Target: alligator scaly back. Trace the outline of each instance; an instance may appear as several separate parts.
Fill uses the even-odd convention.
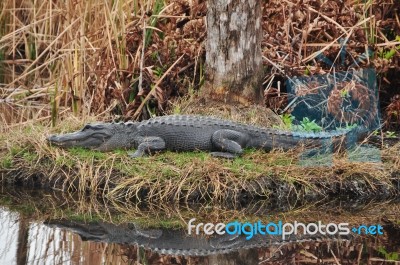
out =
[[[278,235],[255,233],[252,238],[248,240],[244,234],[238,235],[233,235],[225,234],[221,235],[215,234],[207,237],[203,235],[188,235],[184,230],[154,229],[143,229],[133,223],[117,225],[111,223],[101,222],[83,223],[85,222],[62,220],[52,220],[44,222],[46,225],[63,229],[71,230],[81,236],[83,240],[100,241],[132,245],[136,245],[155,252],[171,255],[203,256],[228,253],[244,249],[252,249],[276,245],[277,246],[289,243],[289,242],[298,243],[313,241],[346,241],[352,237],[349,235],[340,236],[323,234],[309,234],[289,235],[284,239]]]
[[[145,121],[134,123],[105,123],[93,125],[87,125],[80,131],[68,134],[49,136],[48,141],[52,144],[65,147],[79,146],[102,151],[107,151],[119,148],[126,149],[136,148],[137,150],[130,156],[137,157],[164,150],[181,151],[192,151],[196,150],[209,151],[215,156],[231,158],[242,154],[244,148],[254,148],[268,151],[275,148],[280,148],[286,150],[293,148],[300,144],[314,148],[331,147],[337,148],[345,141],[351,130],[345,130],[315,133],[294,132],[243,124],[227,120],[207,116],[185,115],[172,115],[153,118]]]

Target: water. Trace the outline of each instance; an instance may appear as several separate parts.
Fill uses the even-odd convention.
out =
[[[3,207],[0,210],[1,226],[0,231],[0,264],[105,264],[128,264],[122,255],[123,251],[123,247],[116,244],[110,244],[99,242],[82,241],[78,235],[64,229],[60,229],[56,227],[50,227],[40,222],[36,222],[32,220],[27,220],[15,212],[10,211]]]
[[[381,223],[384,228],[384,236],[359,236],[340,241],[326,239],[310,240],[300,243],[268,244],[261,248],[240,249],[226,253],[201,256],[179,255],[166,255],[151,246],[155,244],[168,248],[181,248],[194,242],[192,238],[187,236],[184,229],[170,228],[141,228],[134,221],[149,218],[148,222],[153,222],[156,215],[163,220],[159,223],[166,223],[163,215],[178,219],[183,218],[187,223],[189,215],[199,218],[210,216],[211,221],[223,219],[221,207],[207,212],[210,207],[198,209],[190,208],[182,209],[175,212],[162,210],[158,213],[154,213],[154,209],[136,209],[117,214],[115,208],[107,210],[89,201],[73,201],[71,197],[57,193],[47,193],[43,191],[25,192],[4,192],[0,193],[0,234],[0,264],[207,264],[349,264],[400,264],[400,245],[399,204],[390,202],[371,203],[367,205],[354,203],[334,208],[331,204],[320,206],[313,210],[313,206],[304,206],[282,213],[274,212],[268,218],[276,217],[285,221],[312,219],[336,222],[344,221],[361,224]],[[268,214],[259,212],[255,214],[245,209],[231,211],[224,209],[228,216],[236,216],[238,212],[251,219]],[[199,244],[212,242],[213,246],[230,243],[218,237],[200,237],[195,241]],[[96,210],[100,213],[114,217],[123,222],[113,223],[98,216]],[[173,237],[179,239],[170,242]],[[134,236],[129,235],[133,230]],[[131,240],[136,236],[138,240]]]

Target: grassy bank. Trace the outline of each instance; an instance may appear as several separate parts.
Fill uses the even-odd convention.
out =
[[[230,202],[239,203],[254,199],[279,200],[295,200],[314,201],[339,195],[357,198],[385,198],[400,194],[399,185],[400,159],[398,155],[400,143],[382,150],[382,163],[374,162],[355,162],[348,159],[349,154],[334,154],[331,166],[306,166],[300,161],[301,147],[285,153],[278,150],[268,153],[248,149],[241,158],[230,160],[215,158],[204,152],[192,152],[178,153],[168,152],[138,159],[130,159],[126,151],[122,150],[108,153],[78,149],[65,150],[47,145],[45,138],[52,132],[70,131],[81,127],[78,121],[72,119],[61,127],[50,130],[47,126],[29,125],[4,132],[0,144],[0,167],[1,179],[5,183],[33,186],[42,186],[76,192],[83,195],[89,194],[117,201],[184,202]]]

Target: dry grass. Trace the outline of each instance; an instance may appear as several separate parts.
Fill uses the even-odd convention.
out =
[[[169,67],[178,62],[178,58],[187,53],[192,41],[187,39],[198,33],[186,32],[186,36],[173,36],[175,30],[170,26],[178,21],[186,18],[197,19],[198,13],[203,12],[196,2],[196,11],[193,4],[182,1],[143,0],[117,1],[67,1],[59,2],[49,1],[33,2],[21,0],[8,0],[1,3],[0,23],[1,27],[0,38],[0,98],[5,99],[0,105],[3,110],[1,117],[2,121],[12,123],[41,118],[52,119],[53,125],[65,110],[84,117],[89,113],[100,114],[119,109],[119,114],[132,115],[142,103],[140,110],[147,101],[141,101],[141,96],[146,96],[155,83],[153,95],[159,100],[159,107],[163,106],[165,98],[165,85],[180,72],[185,72],[182,67],[187,66],[186,62],[179,65],[179,69],[165,72]],[[187,8],[192,12],[189,16],[185,15]],[[166,43],[165,48],[157,47]],[[169,78],[159,77],[164,74]],[[198,60],[198,54],[193,59]]]

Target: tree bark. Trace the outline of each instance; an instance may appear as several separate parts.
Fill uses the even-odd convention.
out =
[[[245,105],[262,102],[262,82],[263,74],[261,44],[262,36],[262,10],[261,1],[257,0],[208,0],[207,28],[206,59],[206,67],[207,81],[204,88],[204,96],[215,100],[224,101],[228,103],[239,103]]]

